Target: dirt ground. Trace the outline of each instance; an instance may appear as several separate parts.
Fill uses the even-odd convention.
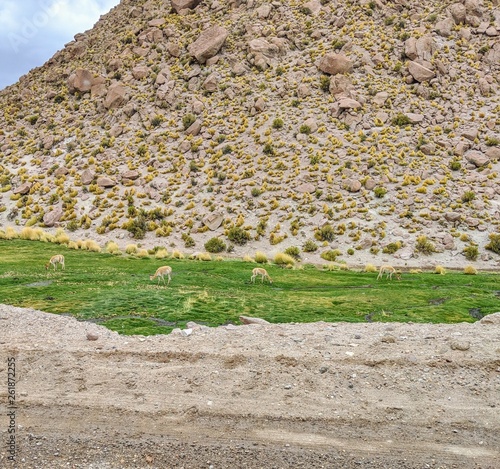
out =
[[[419,324],[334,324],[330,323],[224,326],[217,328],[196,328],[178,335],[127,338],[94,324],[32,310],[0,305],[0,430],[1,434],[0,463],[1,468],[264,468],[499,468],[500,460],[500,312],[472,324],[441,325]],[[7,376],[15,366],[15,385]],[[14,450],[9,444],[14,434]]]

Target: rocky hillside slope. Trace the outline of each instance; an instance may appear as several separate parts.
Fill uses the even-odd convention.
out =
[[[83,237],[114,239],[145,238],[145,243],[204,251],[204,243],[214,236],[242,251],[281,252],[291,245],[317,255],[336,248],[344,258],[385,252],[405,260],[424,252],[475,252],[486,262],[493,255],[485,248],[489,234],[499,231],[498,178],[500,151],[499,83],[500,55],[500,9],[498,0],[432,1],[399,0],[299,1],[221,0],[126,0],[102,17],[92,30],[78,35],[45,64],[0,93],[0,226],[61,226]]]

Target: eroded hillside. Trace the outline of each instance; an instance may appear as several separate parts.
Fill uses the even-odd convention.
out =
[[[79,236],[111,239],[146,237],[148,243],[203,251],[205,241],[218,236],[225,244],[277,253],[292,245],[315,256],[338,248],[336,256],[389,253],[406,260],[428,250],[461,252],[477,243],[477,254],[486,260],[492,255],[486,248],[489,234],[497,232],[500,215],[497,198],[500,149],[499,87],[500,51],[500,9],[498,1],[315,1],[305,2],[216,1],[122,1],[89,31],[78,35],[49,61],[0,93],[0,168],[1,172],[0,225],[63,227]]]

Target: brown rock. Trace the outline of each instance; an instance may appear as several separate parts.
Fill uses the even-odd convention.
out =
[[[97,178],[97,185],[103,187],[112,187],[116,186],[117,182],[112,179],[108,177],[104,176]]]
[[[171,5],[175,12],[178,13],[182,10],[187,9],[193,9],[197,7],[201,2],[201,0],[171,0]]]
[[[142,65],[138,65],[132,69],[132,73],[133,77],[137,80],[141,80],[149,75],[149,68],[146,66]]]
[[[63,209],[59,207],[47,213],[43,216],[43,222],[45,226],[50,227],[54,226],[61,218],[63,214]]]
[[[316,190],[316,188],[314,184],[310,183],[303,183],[296,188],[296,191],[300,193],[314,193]]]
[[[490,147],[485,153],[486,156],[492,161],[499,161],[500,159],[500,148],[498,147]]]
[[[204,30],[196,40],[195,42],[188,47],[189,54],[194,57],[201,63],[205,63],[207,59],[216,55],[224,43],[228,35],[227,29],[216,25]]]
[[[202,126],[202,121],[199,119],[198,119],[186,129],[186,134],[195,136],[199,134],[201,130]]]
[[[87,333],[86,338],[90,341],[94,341],[98,340],[99,336],[97,334],[91,333]]]
[[[125,171],[121,174],[122,178],[133,180],[135,180],[139,178],[140,177],[140,173],[136,170],[127,170],[129,171]]]
[[[479,151],[471,150],[473,151],[466,152],[465,157],[469,162],[473,164],[477,167],[481,167],[487,165],[490,161],[488,157],[486,155]]]
[[[332,75],[348,73],[352,68],[353,65],[351,60],[343,54],[338,54],[331,52],[333,53],[328,53],[322,58],[320,60],[318,64],[318,68],[323,72]]]
[[[93,75],[90,71],[83,69],[77,69],[68,79],[68,88],[71,94],[75,92],[75,91],[84,92],[90,91],[92,86],[93,80],[94,79]]]
[[[95,173],[92,171],[88,169],[87,169],[85,170],[84,170],[80,177],[81,181],[83,185],[86,185],[91,184],[95,176]]]
[[[108,109],[115,109],[123,105],[127,100],[126,93],[126,89],[122,84],[116,83],[109,87],[108,92],[104,101],[104,106]]]
[[[347,180],[345,184],[346,189],[350,192],[358,192],[360,189],[361,191],[362,186],[361,182],[358,180],[350,179],[352,180]]]
[[[415,80],[419,82],[423,82],[428,81],[435,77],[435,73],[431,70],[425,67],[414,61],[410,61],[408,66],[408,70]]]
[[[19,186],[14,189],[13,192],[14,194],[18,194],[23,195],[28,194],[32,186],[32,183],[30,182],[26,182]]]
[[[208,226],[208,228],[212,231],[214,231],[220,227],[224,219],[223,215],[219,213],[213,213],[209,215],[208,215],[202,220],[204,225]]]
[[[480,324],[487,325],[500,325],[500,312],[496,312],[496,313],[489,314],[485,316],[480,320],[478,321]]]

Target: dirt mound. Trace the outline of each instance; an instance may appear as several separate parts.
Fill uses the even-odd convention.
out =
[[[93,324],[28,309],[0,306],[0,375],[4,384],[13,363],[17,379],[14,387],[3,384],[0,392],[2,415],[15,411],[15,463],[9,461],[9,447],[3,443],[0,453],[0,467],[45,468],[146,468],[258,468],[337,468],[495,468],[500,458],[500,347],[498,341],[500,326],[495,314],[473,324],[438,325],[426,324],[336,324],[328,323],[225,326],[217,328],[193,328],[191,335],[125,337]],[[3,418],[2,441],[9,441],[9,423]],[[16,409],[9,398],[14,388]]]

